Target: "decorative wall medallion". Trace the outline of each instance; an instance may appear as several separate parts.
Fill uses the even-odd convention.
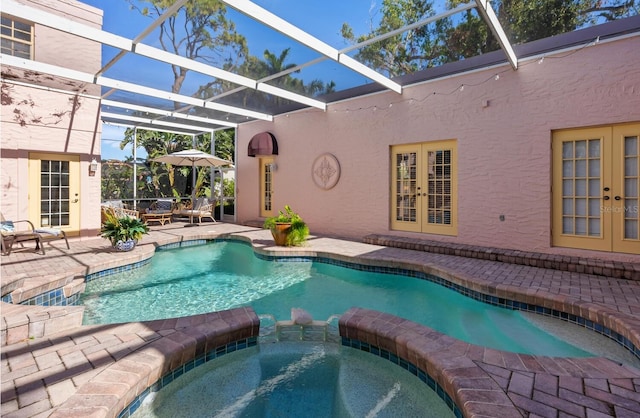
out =
[[[338,182],[340,175],[340,166],[336,157],[329,153],[325,153],[316,158],[312,167],[312,177],[315,184],[321,189],[328,190],[334,187]]]

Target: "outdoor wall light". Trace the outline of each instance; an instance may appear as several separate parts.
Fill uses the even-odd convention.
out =
[[[272,163],[268,164],[268,165],[270,169],[270,171],[274,172],[277,171],[278,166],[277,165],[276,163]]]
[[[98,167],[98,163],[95,158],[93,158],[89,165],[89,176],[95,176],[95,174],[97,171]]]

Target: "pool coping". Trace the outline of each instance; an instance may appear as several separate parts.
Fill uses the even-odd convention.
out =
[[[433,356],[456,353],[456,357],[463,365],[470,361],[477,365],[481,363],[490,371],[489,375],[494,382],[502,383],[502,392],[510,399],[511,405],[519,411],[543,410],[550,406],[532,398],[536,395],[536,379],[556,379],[556,392],[553,399],[559,404],[568,403],[559,393],[562,385],[558,380],[578,385],[575,380],[581,380],[585,392],[589,387],[589,382],[600,379],[610,382],[615,381],[614,387],[634,388],[634,384],[640,377],[638,370],[618,365],[606,359],[560,359],[537,356],[522,356],[469,345],[448,337],[436,336],[426,327],[418,325],[398,336],[399,345],[394,348],[409,357],[409,361],[420,362],[416,355],[423,347],[438,346],[445,340],[450,339],[458,343],[454,349],[436,350],[436,354],[427,352],[423,353],[429,361],[422,364],[442,380],[442,385],[465,413],[472,412],[472,407],[482,411],[491,404],[482,399],[490,392],[482,391],[472,391],[455,381],[466,382],[470,378],[457,375],[454,371],[461,367],[447,368],[447,357],[434,363]],[[256,253],[271,256],[325,257],[348,262],[412,269],[439,276],[470,289],[505,298],[531,303],[538,303],[550,309],[568,310],[591,320],[621,331],[637,346],[639,323],[636,317],[619,312],[598,304],[588,303],[569,297],[558,297],[538,289],[515,289],[511,286],[494,286],[484,280],[447,269],[434,263],[376,257],[368,253],[365,257],[308,248],[274,248],[267,240],[247,234],[216,234],[202,233],[194,239],[211,239],[223,237],[233,237],[252,244]],[[348,338],[376,347],[382,335],[388,334],[388,330],[368,327],[367,332],[351,323],[350,332],[359,332],[357,338]],[[531,382],[528,395],[509,391],[510,385],[504,386],[505,378],[509,383],[515,380]],[[604,413],[603,400],[596,400],[584,407]],[[141,260],[156,250],[152,246],[141,254],[132,255],[131,259]],[[164,240],[164,244],[176,243],[187,238],[182,236]],[[379,312],[372,311],[369,315],[372,322],[381,321]],[[78,388],[77,395],[82,397],[88,389],[86,383]],[[382,323],[396,324],[400,318],[387,318]],[[607,407],[611,410],[620,406],[614,398]],[[409,341],[424,341],[419,347],[413,347]],[[98,408],[99,416],[106,416],[104,408]],[[555,405],[556,411],[563,411],[562,406]],[[162,245],[162,240],[157,240],[153,245]],[[107,396],[102,392],[98,398]],[[66,406],[66,401],[57,408]],[[408,334],[413,336],[406,341]],[[423,339],[430,335],[432,339]]]

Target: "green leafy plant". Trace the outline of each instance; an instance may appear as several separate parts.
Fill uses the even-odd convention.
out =
[[[270,217],[265,220],[263,227],[270,230],[275,238],[279,225],[289,225],[282,228],[286,235],[285,244],[287,246],[295,246],[300,245],[305,242],[309,234],[309,228],[298,213],[294,212],[289,205],[285,205],[284,211],[280,210],[277,216]]]
[[[105,212],[105,219],[101,227],[101,236],[109,240],[114,247],[119,241],[127,242],[125,241],[132,240],[137,241],[142,238],[143,235],[149,233],[149,228],[147,224],[141,220],[133,217],[118,217],[112,212]]]

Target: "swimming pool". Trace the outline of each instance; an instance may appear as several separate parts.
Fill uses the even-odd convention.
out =
[[[378,418],[395,417],[454,417],[453,412],[437,394],[415,376],[388,361],[354,349],[330,343],[287,343],[264,344],[220,357],[177,378],[168,386],[148,397],[132,418],[193,417],[199,416],[220,417],[306,417],[311,418],[374,417]]]
[[[149,264],[144,267],[89,282],[79,301],[85,307],[84,324],[97,324],[138,321],[184,316],[250,305],[259,314],[273,314],[278,320],[289,319],[291,307],[300,307],[310,312],[314,318],[323,320],[357,306],[390,313],[422,324],[459,339],[475,344],[512,352],[567,357],[591,356],[590,349],[577,347],[545,331],[531,320],[531,316],[522,312],[489,305],[472,299],[430,281],[406,276],[357,270],[315,261],[297,261],[275,262],[257,258],[251,246],[240,242],[218,241],[203,245],[158,251]]]

